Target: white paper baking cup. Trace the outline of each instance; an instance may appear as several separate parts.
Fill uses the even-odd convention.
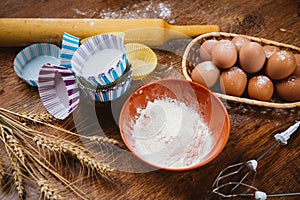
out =
[[[39,94],[43,104],[49,113],[58,119],[64,119],[71,113],[76,109],[79,103],[79,93],[78,86],[76,78],[71,70],[67,68],[61,66],[57,66],[45,64],[41,69],[39,73],[38,82],[38,86]]]
[[[71,68],[71,60],[75,51],[78,49],[79,45],[80,39],[72,35],[65,32],[62,39],[62,43],[60,57],[60,66],[63,66],[67,68]]]
[[[94,85],[103,86],[111,83],[117,80],[124,72],[126,68],[127,64],[127,60],[125,50],[124,41],[120,37],[110,34],[104,34],[102,35],[96,36],[90,39],[80,46],[74,54],[71,61],[72,69],[78,79],[84,79]]]
[[[83,85],[79,82],[78,83],[79,88],[84,97],[90,100],[100,102],[105,102],[112,101],[118,98],[124,94],[130,87],[132,79],[132,71],[130,67],[130,70],[127,72],[125,72],[129,74],[128,75],[124,74],[124,80],[121,81],[116,85],[110,88],[104,89],[99,89],[97,90],[89,88]]]
[[[29,85],[37,87],[38,76],[40,70],[43,65],[48,63],[54,65],[59,65],[59,58],[60,50],[57,46],[53,44],[43,43],[37,43],[39,44],[34,44],[29,46],[25,48],[17,54],[16,58],[14,60],[14,67],[15,73]]]

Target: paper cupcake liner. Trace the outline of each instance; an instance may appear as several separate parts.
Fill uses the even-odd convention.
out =
[[[108,73],[102,73],[95,77],[92,76],[88,78],[81,76],[76,74],[77,78],[85,82],[87,82],[98,87],[105,86],[106,86],[112,83],[122,76],[125,71],[126,67],[128,62],[126,58],[126,54],[123,54],[122,56],[122,60],[118,62],[116,66],[115,67],[111,67],[107,72]]]
[[[104,33],[97,35],[91,36],[80,40],[81,45],[82,44],[89,40],[90,39],[96,36],[102,35],[105,34],[110,34],[120,37],[124,42],[125,37],[125,33],[123,32],[107,32],[109,33]]]
[[[126,79],[124,77],[124,80],[113,87],[105,89],[101,89],[97,90],[89,88],[83,85],[79,82],[78,83],[79,88],[81,93],[83,93],[83,96],[88,99],[93,101],[102,102],[106,102],[114,100],[118,98],[124,94],[129,88],[131,84],[132,78],[132,70],[130,70]]]
[[[79,45],[79,43],[80,39],[74,36],[67,33],[64,33],[62,40],[61,52],[60,57],[60,66],[63,66],[67,68],[71,68],[71,60],[75,51],[78,49]]]
[[[132,68],[130,63],[127,63],[127,66],[123,74],[116,80],[115,81],[108,84],[102,85],[99,86],[98,82],[96,82],[96,84],[91,83],[90,81],[86,81],[86,79],[79,77],[77,77],[77,79],[82,85],[87,87],[88,88],[97,90],[101,89],[105,89],[110,88],[114,86],[123,81],[124,81],[124,76],[126,80],[127,76],[128,78],[129,73],[128,72],[133,69]]]
[[[101,86],[109,84],[115,81],[123,74],[125,70],[127,65],[127,61],[124,44],[123,40],[119,37],[109,34],[105,34],[103,35],[95,36],[80,46],[74,54],[71,61],[72,69],[75,73],[78,78],[82,80],[83,79],[88,82],[94,85]],[[114,49],[118,50],[124,54],[118,58],[120,56],[116,55],[117,61],[115,65],[104,69],[100,64],[96,67],[99,68],[99,72],[94,75],[88,76],[82,74],[82,72],[85,62],[92,56],[98,52],[104,51],[108,49]]]
[[[58,119],[64,119],[71,113],[76,109],[79,103],[79,92],[76,79],[73,73],[70,69],[60,66],[56,66],[47,64],[42,67],[39,73],[38,82],[38,88],[40,97],[44,106],[51,115]]]
[[[39,44],[34,44],[29,46],[25,48],[17,54],[16,58],[14,60],[14,68],[15,72],[23,81],[32,86],[38,87],[38,78],[39,72],[43,65],[49,63],[53,65],[59,65],[59,59],[60,49],[56,45],[45,43],[37,43]]]
[[[152,49],[145,45],[137,43],[129,43],[125,45],[127,58],[130,63],[131,63],[133,72],[132,75],[132,79],[135,80],[139,80],[150,74],[150,73],[154,71],[157,65],[157,57],[155,53],[154,53]]]

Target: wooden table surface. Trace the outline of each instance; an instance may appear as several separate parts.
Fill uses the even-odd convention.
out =
[[[237,1],[213,1],[205,0],[183,1],[178,0],[168,1],[153,0],[149,1],[88,0],[84,1],[74,0],[54,0],[50,1],[46,0],[41,1],[31,0],[24,1],[14,0],[1,1],[0,17],[7,18],[14,18],[18,17],[27,18],[160,18],[172,24],[179,25],[206,24],[215,24],[220,26],[221,31],[250,35],[293,45],[300,46],[300,0],[291,1],[281,0],[249,1],[245,0]],[[225,102],[230,118],[231,128],[229,141],[220,155],[207,165],[191,171],[183,172],[168,172],[159,170],[145,172],[137,168],[141,165],[134,165],[140,173],[136,173],[132,170],[128,172],[120,170],[114,184],[100,183],[96,186],[92,184],[92,179],[83,180],[81,189],[86,192],[86,198],[95,199],[205,199],[210,190],[214,180],[220,171],[229,165],[256,158],[274,142],[274,134],[283,131],[297,120],[300,120],[300,108],[286,109],[272,109],[229,102]],[[300,181],[299,130],[290,140],[288,145],[277,147],[268,154],[264,159],[259,162],[256,179],[254,185],[260,190],[270,194],[279,193],[300,192]],[[29,111],[38,113],[45,112],[38,95],[37,89],[27,85],[13,72],[13,61],[16,55],[23,47],[0,47],[0,106],[19,113]],[[165,74],[161,77],[173,75],[182,78],[181,71],[181,57],[172,52],[164,51],[159,47],[155,47],[161,72],[157,72],[152,78],[160,78],[159,74],[168,72],[169,67],[176,70],[171,74]],[[111,109],[113,105],[96,105],[95,109],[99,117],[103,129],[111,130],[110,134],[122,143],[117,126]],[[6,187],[1,187],[0,194],[1,199],[19,199]],[[37,199],[39,195],[37,190],[27,188],[27,199]],[[299,197],[284,197],[276,199],[299,199]],[[123,165],[131,166],[131,162],[123,160]],[[121,103],[114,107],[117,111],[120,107]],[[79,197],[71,196],[70,199],[80,199]],[[216,200],[216,196],[209,197]],[[183,45],[178,49],[184,49]],[[65,171],[69,168],[66,165]]]

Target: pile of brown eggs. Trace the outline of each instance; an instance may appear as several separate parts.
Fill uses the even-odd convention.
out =
[[[222,92],[228,95],[237,96],[247,95],[249,98],[264,101],[269,101],[275,93],[284,100],[291,102],[300,100],[300,55],[287,50],[282,50],[275,46],[271,45],[261,45],[260,43],[252,41],[248,38],[244,36],[235,36],[232,40],[226,39],[216,40],[210,39],[203,42],[200,47],[200,56],[201,62],[192,70],[191,74],[192,80],[210,88],[218,84]]]

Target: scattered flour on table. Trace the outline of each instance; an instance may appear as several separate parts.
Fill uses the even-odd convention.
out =
[[[110,18],[121,18],[119,17],[126,18],[154,18],[154,15],[162,18],[165,19],[169,18],[171,15],[171,10],[168,5],[169,4],[163,3],[161,2],[157,4],[153,4],[152,2],[139,2],[138,4],[134,4],[123,8],[119,11],[113,11],[110,9],[103,9],[99,14],[100,17],[109,19]]]
[[[133,4],[128,4],[130,5],[124,7],[120,10],[116,10],[108,7],[109,8],[102,9],[99,7],[95,7],[94,9],[86,10],[84,11],[77,8],[73,8],[72,10],[77,14],[75,15],[94,17],[106,19],[121,18],[129,19],[134,18],[158,18],[158,17],[168,21],[170,23],[174,23],[175,21],[174,19],[170,19],[171,17],[172,12],[169,4],[167,3],[162,2],[158,3],[154,3],[151,1],[143,1]]]
[[[210,131],[208,127],[198,113],[181,102],[171,99],[162,99],[152,102],[148,102],[145,109],[139,109],[138,111],[139,115],[133,127],[133,136],[135,143],[135,150],[147,161],[157,166],[164,168],[181,168],[190,166],[200,162],[213,147],[214,141]]]

